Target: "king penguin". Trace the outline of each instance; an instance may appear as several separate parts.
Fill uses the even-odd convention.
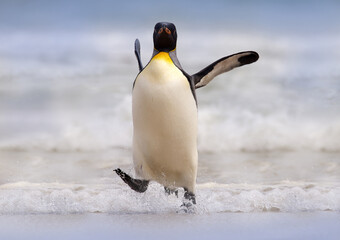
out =
[[[187,207],[196,204],[195,191],[198,161],[197,140],[197,112],[196,89],[205,86],[216,76],[237,67],[252,63],[258,60],[259,56],[255,51],[242,52],[221,58],[195,74],[190,75],[183,70],[177,58],[176,52],[177,34],[175,25],[167,22],[160,22],[155,25],[153,36],[154,48],[151,59],[147,65],[143,68],[140,55],[140,44],[137,38],[135,42],[135,52],[140,70],[133,84],[132,99],[133,131],[133,159],[135,172],[138,179],[133,178],[118,168],[114,170],[132,189],[138,192],[145,192],[150,181],[155,181],[163,185],[167,193],[175,192],[177,188],[184,188],[184,201],[183,205]]]

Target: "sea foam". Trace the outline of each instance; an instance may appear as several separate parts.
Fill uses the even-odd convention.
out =
[[[61,214],[76,213],[94,213],[98,212],[116,214],[125,213],[170,213],[178,211],[183,195],[183,191],[179,193],[179,198],[172,196],[166,196],[162,187],[157,184],[152,184],[147,192],[140,194],[128,189],[125,184],[115,183],[107,185],[77,185],[50,183],[52,184],[35,184],[23,182],[0,185],[0,191],[2,198],[0,198],[0,214],[55,213]],[[287,212],[316,211],[340,211],[340,190],[339,186],[335,188],[331,185],[316,186],[311,183],[284,182],[273,186],[240,184],[221,184],[211,183],[199,184],[197,188],[197,199],[196,214],[227,212],[260,212],[264,211]]]

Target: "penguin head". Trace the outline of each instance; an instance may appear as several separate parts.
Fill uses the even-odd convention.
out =
[[[176,28],[174,24],[172,23],[164,22],[160,22],[155,25],[155,27],[153,37],[154,44],[154,48],[159,51],[169,52],[175,49],[176,48],[177,36]]]

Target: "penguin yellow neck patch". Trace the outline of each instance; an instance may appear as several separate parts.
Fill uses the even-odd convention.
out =
[[[170,58],[169,53],[165,52],[159,52],[158,54],[154,56],[152,60],[161,60],[165,61],[169,63],[172,63],[172,59]]]

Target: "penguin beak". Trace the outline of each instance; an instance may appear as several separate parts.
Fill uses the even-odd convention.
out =
[[[167,27],[163,27],[159,29],[158,34],[159,35],[163,33],[164,35],[164,33],[168,35],[172,34],[171,33],[171,29],[170,31]]]

